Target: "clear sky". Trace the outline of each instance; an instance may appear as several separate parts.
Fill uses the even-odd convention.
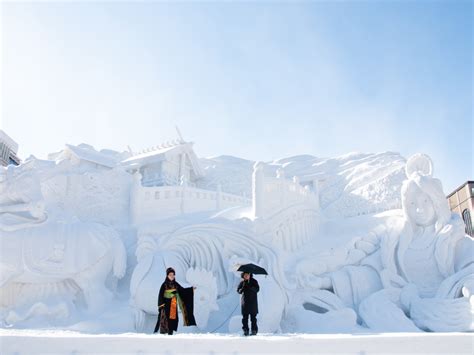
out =
[[[177,137],[174,126],[179,126],[185,139],[194,141],[197,154],[202,157],[225,154],[264,161],[301,154],[329,157],[355,151],[366,152],[398,151],[406,157],[417,152],[429,153],[435,163],[435,174],[442,179],[447,192],[473,177],[473,93],[472,58],[473,6],[471,1],[450,1],[224,2],[93,2],[89,1],[24,3],[2,2],[1,7],[1,127],[20,144],[20,157],[25,158],[31,154],[44,158],[47,153],[61,149],[65,143],[88,143],[98,148],[125,150],[128,144],[136,151]]]

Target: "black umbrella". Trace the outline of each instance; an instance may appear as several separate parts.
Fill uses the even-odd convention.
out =
[[[238,271],[255,274],[259,274],[268,275],[267,271],[263,268],[257,265],[250,263],[248,264],[242,265],[236,270]]]

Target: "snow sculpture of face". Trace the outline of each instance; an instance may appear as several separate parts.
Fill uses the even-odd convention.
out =
[[[409,192],[407,197],[406,212],[411,221],[418,226],[425,227],[432,225],[436,222],[436,213],[431,198],[416,185],[414,183],[408,190]]]
[[[438,179],[432,177],[433,167],[431,159],[427,156],[423,154],[416,154],[409,158],[406,164],[406,174],[408,179],[404,181],[401,192],[403,210],[407,220],[414,228],[419,227],[427,227],[435,224],[437,232],[450,221],[451,215],[447,200],[443,191],[441,183]]]

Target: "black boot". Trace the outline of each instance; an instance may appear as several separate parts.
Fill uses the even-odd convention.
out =
[[[244,329],[243,332],[244,336],[248,336],[249,334],[249,330],[248,329]]]
[[[256,335],[258,331],[257,319],[257,315],[255,314],[251,314],[251,335]]]

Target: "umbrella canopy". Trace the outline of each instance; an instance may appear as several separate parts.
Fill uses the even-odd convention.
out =
[[[248,264],[242,265],[236,270],[238,271],[255,274],[259,274],[268,275],[267,271],[263,268],[257,265],[250,263]]]

